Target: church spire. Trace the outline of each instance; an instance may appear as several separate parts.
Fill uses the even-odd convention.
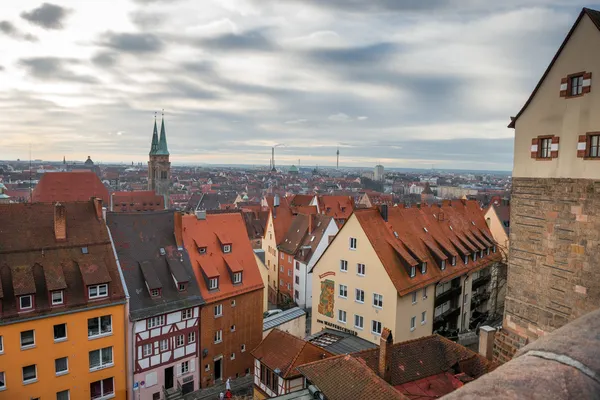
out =
[[[156,120],[156,112],[155,114],[154,128],[153,132],[151,148],[149,155],[155,155],[158,150],[158,136]]]
[[[159,142],[158,147],[157,155],[169,155],[169,150],[168,152],[166,137],[164,121],[164,109],[162,113],[161,129]]]

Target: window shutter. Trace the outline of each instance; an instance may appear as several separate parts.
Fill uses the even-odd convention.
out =
[[[192,358],[189,362],[189,368],[190,372],[195,372],[195,360],[193,359]]]
[[[592,74],[591,72],[587,72],[583,74],[583,80],[582,93],[590,93],[591,89],[591,82]]]
[[[559,142],[559,138],[558,136],[554,136],[552,137],[551,152],[551,158],[558,158]]]
[[[568,78],[566,77],[565,77],[561,79],[560,92],[560,97],[567,97],[568,82]]]
[[[536,137],[537,138],[532,138],[531,149],[531,158],[537,158],[538,150],[538,138]]]
[[[583,158],[586,156],[587,142],[587,136],[585,135],[579,135],[578,139],[577,150],[577,157],[579,158]]]

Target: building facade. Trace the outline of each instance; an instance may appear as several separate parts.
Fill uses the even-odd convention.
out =
[[[0,204],[0,240],[2,247],[0,256],[0,400],[50,398],[62,400],[109,398],[126,400],[127,380],[125,337],[126,290],[121,283],[117,259],[114,254],[109,234],[102,217],[102,203],[99,198],[85,202],[14,204]]]
[[[155,119],[150,154],[149,152],[148,173],[148,190],[153,191],[158,195],[163,196],[165,200],[163,204],[167,204],[167,201],[170,190],[170,168],[171,164],[169,160],[169,154],[166,137],[164,121],[164,115],[161,122],[161,127],[160,138],[158,137],[156,121]]]
[[[500,336],[498,353],[503,361],[509,359],[517,348],[548,333],[600,306],[600,260],[597,246],[600,229],[600,165],[599,148],[600,114],[596,111],[600,102],[600,90],[594,88],[593,74],[600,74],[600,54],[588,50],[600,46],[600,12],[584,8],[528,100],[509,126],[515,129],[515,144],[508,280],[503,328],[506,335]]]

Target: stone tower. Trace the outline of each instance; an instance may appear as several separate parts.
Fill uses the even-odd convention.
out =
[[[167,199],[170,187],[170,168],[169,153],[167,145],[164,121],[164,114],[161,123],[160,140],[158,136],[156,118],[155,118],[151,149],[149,154],[148,171],[148,190],[152,190],[157,194],[165,197],[165,204],[168,204]]]

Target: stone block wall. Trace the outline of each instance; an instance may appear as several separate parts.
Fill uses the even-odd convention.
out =
[[[532,341],[578,317],[600,307],[600,181],[580,179],[554,178],[514,178],[511,202],[511,224],[508,280],[503,327],[525,339]]]

